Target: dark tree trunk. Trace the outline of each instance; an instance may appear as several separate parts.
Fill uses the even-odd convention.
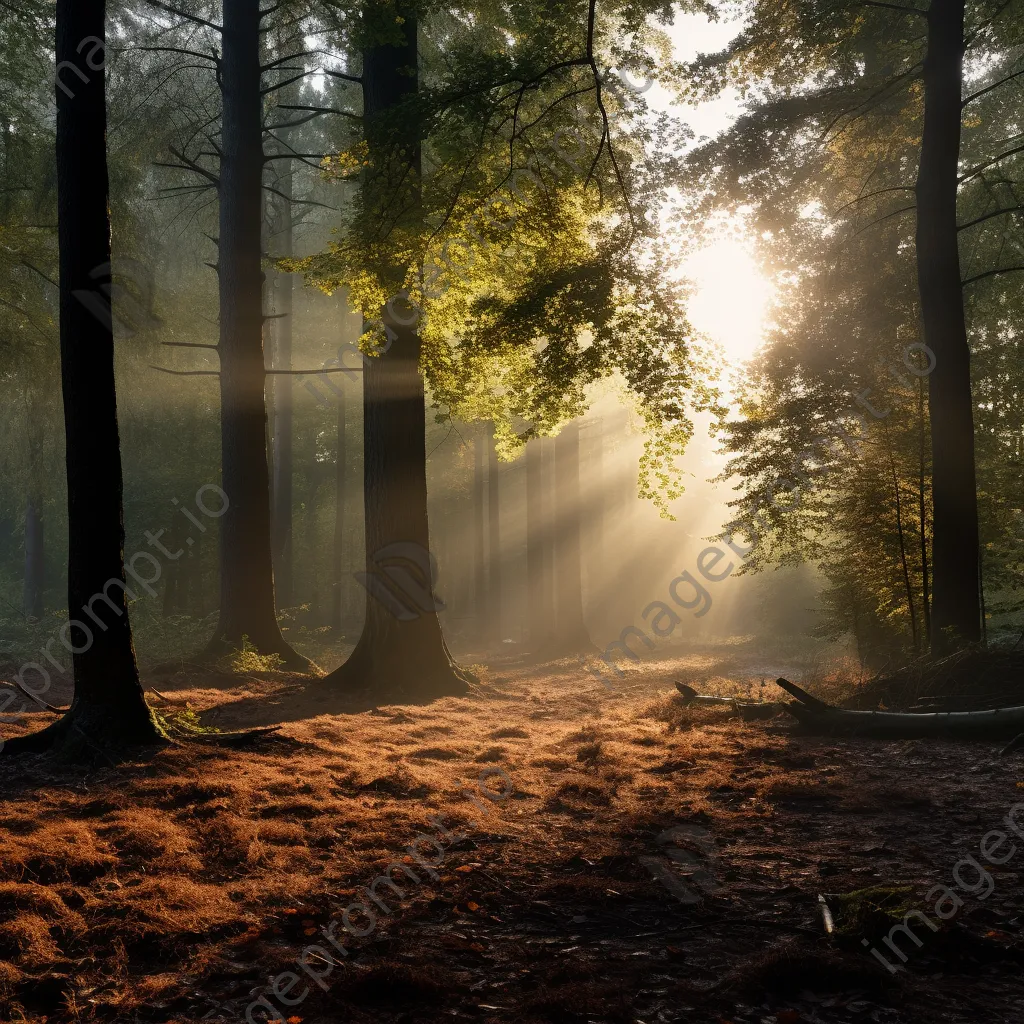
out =
[[[911,580],[903,522],[902,502],[899,479],[889,431],[886,426],[885,432],[887,451],[894,490],[895,511],[901,566],[907,602],[912,641],[915,653],[920,653],[920,644],[913,588]]]
[[[500,530],[500,487],[499,466],[493,433],[489,433],[487,482],[488,496],[488,520],[489,578],[488,605],[490,620],[490,632],[495,643],[500,645],[503,637],[502,630],[502,554]]]
[[[928,49],[924,67],[924,123],[917,185],[917,268],[925,340],[936,360],[928,385],[932,449],[933,550],[932,559],[931,649],[934,655],[942,655],[961,642],[976,642],[980,637],[979,576],[979,541],[969,349],[965,321],[958,248],[956,216],[961,124],[964,0],[933,0],[928,13]]]
[[[57,748],[66,757],[113,760],[113,749],[162,742],[164,736],[145,700],[138,673],[125,594],[123,495],[114,372],[114,346],[111,317],[90,316],[74,292],[97,294],[95,272],[109,271],[111,256],[107,166],[105,146],[106,118],[103,55],[92,40],[105,40],[105,8],[103,0],[58,0],[56,8],[56,62],[66,69],[58,81],[56,133],[61,368],[65,419],[69,542],[68,573],[69,643],[73,645],[74,699],[68,714],[41,733],[7,743],[8,752]]]
[[[564,427],[555,442],[555,553],[556,557],[555,590],[556,647],[562,652],[572,653],[593,647],[585,624],[583,611],[580,521],[579,422],[573,421]]]
[[[346,421],[347,406],[345,382],[341,380],[337,400],[337,450],[335,472],[335,514],[333,544],[332,626],[336,629],[342,630],[346,611],[344,599],[345,593],[345,515],[347,463]]]
[[[919,432],[918,497],[918,525],[922,581],[922,604],[924,633],[927,643],[931,635],[930,593],[929,586],[929,560],[927,530],[926,420],[925,413],[925,388],[924,379],[918,378],[918,428]]]
[[[480,633],[485,632],[488,624],[488,601],[486,573],[486,532],[485,528],[486,516],[486,483],[485,476],[486,456],[485,447],[486,441],[485,432],[482,425],[476,431],[474,443],[473,531],[474,543],[474,618]]]
[[[429,555],[425,447],[425,396],[419,365],[419,338],[412,328],[399,324],[386,314],[393,336],[388,354],[370,359],[363,372],[364,468],[364,521],[367,570],[358,578],[367,591],[365,624],[351,658],[326,679],[343,686],[416,699],[466,693],[466,681],[449,656],[436,612],[441,607],[433,591],[433,556]]]
[[[260,52],[260,13],[258,0],[224,0],[221,56],[222,130],[220,186],[219,258],[222,470],[223,487],[231,504],[221,520],[220,618],[211,651],[242,647],[243,637],[262,654],[278,653],[288,667],[307,668],[309,663],[284,640],[276,616],[271,536],[270,487],[266,439],[267,423],[263,337],[261,246],[263,157]]]
[[[385,354],[367,360],[363,374],[364,515],[366,571],[359,579],[367,590],[366,615],[362,633],[349,659],[326,679],[332,683],[381,695],[419,699],[466,693],[469,676],[454,665],[445,643],[437,614],[440,605],[433,592],[433,556],[429,554],[426,467],[426,407],[424,381],[419,366],[420,340],[404,303],[389,303],[382,314],[390,345]],[[364,216],[367,221],[387,222],[394,205],[415,204],[415,194],[396,200],[385,180],[417,180],[420,172],[420,142],[418,128],[408,116],[396,119],[396,110],[418,90],[418,52],[417,21],[412,11],[403,9],[402,44],[375,44],[364,50],[362,79],[364,121],[376,180],[364,181]]]

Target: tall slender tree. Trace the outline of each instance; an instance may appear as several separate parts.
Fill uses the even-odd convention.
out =
[[[53,748],[69,758],[112,760],[124,748],[164,742],[165,737],[144,697],[137,666],[128,611],[124,555],[123,490],[114,371],[114,343],[111,319],[86,315],[76,295],[95,292],[97,271],[110,266],[111,252],[106,145],[105,10],[104,0],[58,0],[56,10],[57,113],[56,126],[61,364],[65,422],[69,539],[68,590],[69,626],[65,628],[73,654],[75,691],[71,708],[60,720],[40,732],[6,743],[6,753]]]
[[[425,385],[420,366],[421,347],[414,316],[406,303],[392,300],[382,310],[387,352],[366,361],[363,374],[363,436],[366,611],[363,630],[349,659],[326,678],[326,684],[421,699],[465,693],[469,677],[456,666],[448,651],[437,615],[427,515]],[[413,10],[404,6],[397,25],[388,21],[389,8],[364,11],[362,65],[363,119],[371,171],[365,175],[361,200],[362,231],[369,236],[391,233],[395,219],[414,224],[418,220],[422,130],[408,102],[418,93],[419,75],[418,21]],[[395,282],[404,279],[407,267],[391,266],[384,275]]]
[[[486,529],[486,497],[487,493],[486,480],[486,435],[485,426],[482,422],[477,427],[473,441],[474,457],[473,502],[473,536],[474,592],[475,616],[480,632],[486,631],[489,618],[487,580]]]
[[[231,503],[221,522],[221,588],[219,620],[211,648],[240,647],[245,637],[261,653],[279,653],[286,665],[300,669],[309,665],[284,639],[277,621],[271,538],[270,484],[266,438],[265,364],[264,360],[261,247],[264,154],[262,107],[261,23],[265,14],[257,0],[224,0],[219,71],[222,99],[219,192],[218,276],[220,300],[219,375],[221,402],[222,483]]]
[[[934,582],[930,620],[932,653],[943,655],[959,642],[977,642],[981,634],[979,534],[971,373],[959,254],[957,206],[961,144],[965,0],[932,0],[927,13],[927,51],[923,66],[924,108],[920,158],[916,187],[917,219],[917,272],[925,341],[934,355],[935,365],[929,379],[929,405],[933,458],[932,487],[934,544],[932,553]]]

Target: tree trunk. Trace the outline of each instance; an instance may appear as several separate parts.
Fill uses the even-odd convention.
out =
[[[260,14],[258,0],[224,0],[221,69],[222,121],[219,258],[222,470],[223,487],[231,504],[221,520],[220,618],[211,651],[242,647],[243,637],[262,654],[278,653],[288,667],[303,669],[310,665],[284,640],[276,616],[271,536],[270,487],[266,439],[265,371],[262,332],[262,289],[261,248],[263,151],[260,52]]]
[[[929,560],[927,534],[927,497],[925,403],[925,386],[923,378],[918,378],[918,422],[919,440],[918,463],[918,525],[922,583],[922,604],[924,635],[926,642],[930,642],[931,626],[929,579]]]
[[[556,528],[554,532],[556,560],[555,584],[556,588],[555,612],[557,633],[556,644],[560,652],[573,653],[593,647],[584,619],[583,609],[580,522],[579,426],[577,421],[572,421],[564,427],[555,442],[555,474]]]
[[[929,403],[933,460],[933,524],[931,646],[933,655],[941,655],[962,642],[975,642],[981,637],[978,576],[979,540],[969,351],[962,294],[956,216],[961,124],[964,0],[933,0],[928,13],[928,49],[924,67],[924,120],[919,171],[916,186],[917,210],[916,242],[918,277],[925,341],[934,355],[935,365],[929,381]]]
[[[899,479],[889,430],[886,425],[885,430],[886,444],[894,490],[895,511],[900,558],[908,609],[914,653],[920,653],[920,645],[913,589],[911,581],[903,523],[902,504]]]
[[[367,569],[357,577],[367,591],[366,614],[361,636],[349,659],[326,679],[350,689],[369,689],[381,695],[419,699],[466,693],[466,680],[450,659],[436,612],[443,606],[434,595],[434,558],[429,553],[425,449],[426,415],[423,379],[419,369],[419,339],[414,330],[385,315],[394,336],[388,354],[370,359],[363,372],[364,466],[364,521]]]
[[[488,468],[487,472],[488,512],[489,588],[488,592],[489,630],[496,645],[500,645],[503,639],[502,626],[502,554],[500,532],[500,487],[499,466],[493,433],[488,431]]]
[[[486,517],[486,482],[485,477],[486,455],[485,449],[486,439],[483,425],[479,425],[475,432],[474,443],[473,529],[474,539],[474,619],[482,640],[487,629],[489,618],[486,571],[485,523]]]
[[[342,629],[346,611],[344,599],[345,591],[345,513],[347,464],[346,435],[346,389],[344,379],[340,383],[340,393],[337,397],[337,449],[335,473],[335,515],[333,545],[333,563],[332,614],[331,623],[334,629]]]
[[[105,76],[98,41],[105,40],[105,6],[102,0],[56,0],[56,62],[68,69],[57,83],[56,146],[59,264],[60,349],[65,422],[68,499],[68,643],[72,645],[75,689],[72,707],[58,722],[39,733],[7,743],[7,752],[55,748],[68,758],[114,760],[114,749],[163,742],[164,736],[144,698],[137,667],[127,606],[124,555],[123,490],[116,402],[112,318],[87,315],[77,294],[97,295],[95,272],[109,272],[111,256],[106,150]]]
[[[384,696],[418,699],[465,694],[470,676],[454,665],[445,643],[436,611],[442,606],[433,593],[435,560],[429,552],[426,469],[426,407],[424,381],[419,367],[420,341],[410,313],[391,302],[382,313],[389,344],[386,353],[367,360],[363,374],[364,516],[366,571],[358,577],[368,593],[363,631],[349,659],[326,678],[331,683]],[[420,142],[417,126],[406,121],[407,138],[399,140],[394,120],[395,110],[418,90],[418,53],[417,20],[412,11],[403,8],[402,44],[373,44],[363,52],[363,114],[374,172],[387,178],[392,170],[398,179],[419,178]],[[364,208],[383,215],[394,197],[384,186],[381,201],[370,191],[378,182],[364,181]],[[396,159],[412,162],[404,169],[393,167]]]

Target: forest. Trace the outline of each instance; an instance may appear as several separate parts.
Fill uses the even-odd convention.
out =
[[[1024,926],[1024,428],[1024,2],[1016,0],[485,0],[0,0],[0,786],[0,1022],[16,1024],[372,1024],[846,1024],[973,1024],[1021,1019]]]

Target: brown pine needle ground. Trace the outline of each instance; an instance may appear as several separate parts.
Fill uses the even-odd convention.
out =
[[[246,1020],[246,1011],[282,972],[300,971],[291,1008],[269,995],[286,1020],[425,1023],[449,1020],[557,1024],[658,1022],[1015,1021],[1024,995],[1020,898],[1024,845],[1004,867],[990,866],[993,889],[985,900],[961,893],[964,907],[919,949],[906,939],[907,969],[894,978],[859,942],[863,936],[897,962],[882,942],[891,924],[882,897],[854,895],[843,906],[869,907],[853,929],[826,939],[817,896],[883,888],[930,913],[929,889],[951,884],[953,869],[1023,796],[1019,759],[997,757],[995,746],[795,738],[786,719],[747,725],[728,718],[728,709],[680,709],[670,680],[699,678],[705,692],[758,694],[759,680],[732,676],[710,656],[698,664],[670,657],[630,673],[610,692],[569,661],[531,670],[509,664],[487,669],[471,697],[418,706],[371,708],[343,704],[317,680],[273,672],[234,677],[191,669],[158,680],[161,713],[189,705],[203,726],[237,729],[284,723],[280,733],[245,751],[183,744],[142,763],[84,773],[37,762],[0,763],[0,1021],[169,1023]],[[391,862],[401,861],[417,833],[438,836],[432,817],[465,838],[448,844],[433,880],[418,866],[419,885],[398,874],[402,897],[381,885],[376,926],[362,939],[345,935],[340,915]],[[333,922],[350,955],[318,985],[295,961]],[[479,780],[501,793],[500,767],[515,787],[507,800],[483,799]],[[8,736],[51,720],[41,712],[4,727]]]

